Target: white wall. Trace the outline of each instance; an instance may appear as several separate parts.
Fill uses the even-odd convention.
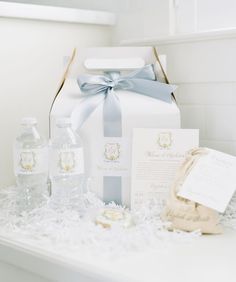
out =
[[[146,1],[142,0],[121,0],[119,9],[118,14],[118,18],[116,27],[114,31],[113,38],[114,44],[118,44],[124,40],[130,39],[156,37],[168,34],[169,32],[169,0],[150,0]]]
[[[176,15],[176,23],[175,31],[178,33],[187,33],[206,30],[218,29],[236,27],[236,16],[235,18],[236,10],[236,0],[169,0],[172,2],[174,11]]]
[[[236,155],[236,74],[235,70],[236,58],[236,32],[234,37],[218,39],[210,38],[192,42],[178,42],[165,44],[158,47],[159,52],[167,54],[167,64],[168,74],[171,82],[179,85],[176,95],[181,112],[182,122],[182,128],[200,128],[200,145],[213,148]]]
[[[123,42],[127,40],[140,40],[157,38],[174,34],[185,33],[190,33],[202,31],[218,29],[236,27],[236,0],[147,0],[120,0],[120,6],[116,6],[116,11],[118,14],[118,22],[113,37],[114,42],[117,43]]]
[[[198,0],[197,4],[198,26],[198,30],[205,30],[223,28],[236,27],[236,1],[234,0]]]
[[[0,124],[0,187],[11,184],[14,180],[12,170],[12,142],[15,137],[16,131],[21,117],[27,115],[36,116],[39,122],[41,131],[46,135],[48,130],[48,116],[50,105],[62,75],[63,68],[62,60],[63,56],[70,54],[75,46],[83,47],[90,46],[110,45],[111,41],[111,31],[110,27],[92,25],[59,23],[55,22],[20,20],[14,19],[0,18]]]

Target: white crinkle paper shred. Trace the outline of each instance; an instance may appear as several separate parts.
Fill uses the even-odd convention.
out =
[[[105,207],[104,203],[98,199],[95,195],[89,192],[83,195],[82,199],[77,199],[73,197],[73,202],[64,206],[48,198],[44,204],[37,208],[28,212],[24,212],[19,215],[16,211],[17,187],[11,187],[0,190],[0,235],[14,240],[20,242],[25,243],[45,249],[69,258],[94,257],[95,255],[106,258],[115,257],[119,257],[129,252],[150,250],[159,250],[163,248],[171,242],[184,241],[194,238],[200,235],[199,231],[188,233],[179,231],[173,232],[168,232],[166,228],[167,223],[163,223],[160,218],[160,213],[162,209],[162,205],[155,201],[150,202],[148,206],[132,213],[136,225],[129,228],[124,228],[116,224],[109,229],[104,228],[94,223],[94,219],[100,209]],[[236,211],[235,202],[230,205],[225,217],[221,220],[230,225],[230,219],[235,225],[236,219]],[[124,208],[111,203],[109,207],[124,209]],[[78,202],[80,205],[80,211],[78,211]]]
[[[235,193],[232,198],[224,214],[221,215],[221,224],[225,226],[236,230],[236,193]]]

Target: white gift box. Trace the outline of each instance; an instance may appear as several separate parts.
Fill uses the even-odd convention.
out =
[[[122,130],[122,137],[104,137],[103,130],[103,101],[98,106],[86,120],[80,129],[78,129],[78,116],[83,106],[83,102],[85,98],[81,96],[81,92],[76,78],[82,73],[77,70],[84,68],[84,72],[94,74],[103,73],[104,70],[118,70],[126,73],[148,64],[154,64],[158,79],[162,81],[164,80],[163,72],[161,72],[160,60],[165,61],[165,56],[160,56],[159,63],[152,47],[113,47],[111,48],[91,48],[84,51],[75,56],[68,72],[66,72],[65,79],[60,89],[52,107],[50,119],[51,119],[51,133],[52,137],[56,118],[64,116],[71,117],[73,126],[78,132],[83,139],[85,158],[85,168],[87,176],[91,178],[91,189],[101,198],[106,202],[113,201],[129,206],[130,204],[130,186],[131,154],[132,132],[133,128],[180,128],[180,113],[174,99],[169,103],[133,92],[125,90],[118,90],[114,92],[118,96],[121,108]]]

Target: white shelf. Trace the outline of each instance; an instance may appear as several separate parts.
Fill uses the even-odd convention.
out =
[[[70,8],[58,7],[28,4],[4,2],[0,1],[0,17],[16,18],[29,19],[40,20],[53,21],[73,23],[92,24],[102,25],[106,25],[110,26],[115,24],[116,20],[116,17],[114,13],[99,11],[86,10]]]
[[[228,29],[208,30],[210,31],[197,32],[189,34],[178,34],[165,36],[161,37],[147,38],[138,38],[134,39],[122,40],[119,45],[126,46],[148,46],[178,44],[183,43],[194,42],[223,39],[230,38],[235,38],[236,36],[236,28],[226,28]]]
[[[83,254],[75,260],[61,254],[51,252],[44,248],[40,247],[40,241],[37,246],[24,243],[17,240],[8,239],[0,236],[0,265],[4,263],[42,277],[47,281],[70,282],[75,282],[79,281],[88,282],[154,282],[158,281],[167,282],[171,281],[182,282],[214,281],[217,282],[222,281],[235,282],[236,272],[235,264],[236,258],[236,240],[235,231],[226,229],[223,235],[206,235],[192,240],[188,242],[174,242],[167,244],[163,241],[163,247],[159,246],[156,250],[150,250],[149,252],[128,254],[120,258],[104,260],[99,256],[95,257],[91,260],[86,259]],[[24,281],[20,275],[18,275],[18,281]]]

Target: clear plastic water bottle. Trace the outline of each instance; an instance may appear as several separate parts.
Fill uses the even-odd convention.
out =
[[[39,133],[37,129],[37,120],[31,117],[27,117],[22,119],[21,124],[21,129],[20,133],[17,137],[14,146],[14,170],[19,194],[18,201],[19,207],[22,211],[31,209],[39,205],[48,193],[47,185],[48,175],[48,149],[46,139],[42,137]]]
[[[79,200],[83,191],[85,183],[84,166],[84,157],[83,150],[82,141],[79,135],[72,130],[71,126],[71,122],[70,118],[59,118],[56,122],[56,126],[55,130],[54,135],[50,142],[50,177],[52,185],[52,196],[59,204],[59,202],[65,205],[68,204],[72,204],[73,201],[79,205]]]

